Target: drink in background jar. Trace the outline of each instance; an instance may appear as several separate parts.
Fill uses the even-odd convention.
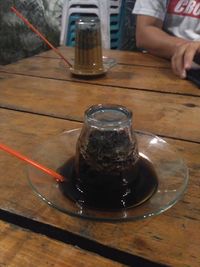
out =
[[[76,21],[76,25],[75,46],[75,55],[74,68],[73,70],[74,74],[97,75],[104,72],[104,69],[102,57],[102,50],[101,35],[100,20],[96,17],[84,17]]]

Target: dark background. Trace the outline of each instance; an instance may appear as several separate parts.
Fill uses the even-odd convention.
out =
[[[32,56],[48,49],[45,43],[21,21],[14,13],[10,11],[10,7],[14,5],[32,24],[46,36],[49,41],[57,47],[59,43],[61,22],[62,8],[64,0],[0,0],[0,64],[8,64],[22,58]],[[135,0],[125,0],[121,39],[119,49],[124,50],[135,50],[135,17],[131,14],[135,1]]]

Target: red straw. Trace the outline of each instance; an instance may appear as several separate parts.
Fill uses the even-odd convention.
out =
[[[71,63],[60,53],[58,49],[53,46],[42,34],[20,13],[15,7],[11,7],[11,9],[19,18],[23,20],[26,25],[30,27],[30,29],[36,33],[52,50],[53,48],[53,51],[59,55],[70,67],[72,67]]]
[[[0,143],[0,149],[4,150],[5,152],[9,153],[14,156],[22,160],[45,172],[55,178],[57,182],[61,182],[64,181],[64,177],[58,173],[32,160],[23,155],[16,151],[12,149],[7,146]]]

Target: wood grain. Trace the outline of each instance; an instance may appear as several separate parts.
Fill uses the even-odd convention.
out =
[[[170,61],[157,57],[151,55],[147,53],[143,53],[131,51],[110,50],[103,50],[103,54],[105,57],[114,58],[117,62],[119,64],[131,65],[148,66],[154,67],[171,68],[171,64]],[[61,53],[66,57],[70,59],[74,57],[74,48],[72,47],[62,46],[58,48]],[[49,51],[43,52],[35,56],[44,57],[50,57],[59,59],[59,57],[54,51],[50,50]]]
[[[200,142],[199,131],[200,97],[190,97],[183,95],[175,95],[141,91],[130,89],[123,89],[116,87],[106,87],[98,85],[91,86],[90,84],[76,82],[75,84],[68,81],[60,81],[48,79],[31,77],[1,73],[0,76],[0,106],[12,109],[36,113],[78,121],[83,121],[84,112],[89,106],[100,103],[109,103],[120,104],[126,106],[133,111],[133,116],[134,128],[152,132],[159,135]]]
[[[25,59],[16,63],[4,66],[0,68],[0,71],[4,72],[20,74],[38,77],[42,77],[60,80],[79,81],[83,83],[92,84],[90,85],[98,84],[106,86],[114,86],[126,88],[138,89],[146,91],[154,91],[174,93],[200,96],[200,90],[194,85],[190,82],[186,80],[182,80],[176,76],[172,73],[171,69],[151,66],[144,66],[145,61],[143,65],[125,65],[119,64],[114,67],[104,76],[93,79],[79,79],[71,75],[70,70],[63,65],[60,59],[48,57],[38,57],[34,57]],[[139,59],[142,61],[143,57]]]
[[[179,203],[163,214],[144,221],[117,223],[102,223],[70,217],[56,210],[49,207],[34,195],[26,180],[26,176],[24,172],[24,164],[20,162],[16,159],[0,151],[0,178],[1,184],[0,205],[1,209],[24,216],[30,219],[48,224],[71,232],[102,244],[143,258],[172,266],[184,267],[189,266],[195,267],[200,266],[199,252],[200,240],[199,226],[200,214],[199,203],[200,145],[193,143],[166,139],[169,143],[173,145],[185,160],[191,170],[189,186],[187,192]],[[57,134],[67,129],[78,127],[82,124],[60,119],[1,109],[0,114],[1,142],[5,143],[20,151],[25,154],[30,155],[33,148],[50,136]]]
[[[98,263],[98,266],[106,267],[107,266],[126,266],[104,258],[92,253],[87,252],[78,248],[49,238],[43,235],[37,234],[8,223],[0,221],[0,267],[12,267],[16,266],[25,267],[34,267],[38,266],[47,267],[51,266],[56,267],[69,267],[73,266],[78,267],[85,266],[92,267]]]

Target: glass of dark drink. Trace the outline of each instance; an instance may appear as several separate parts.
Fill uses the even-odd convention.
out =
[[[32,166],[28,166],[28,176],[32,187],[39,197],[41,198],[51,206],[68,214],[84,218],[110,221],[123,220],[135,220],[147,218],[161,213],[172,206],[179,200],[181,195],[185,192],[188,180],[188,170],[182,159],[177,154],[166,141],[150,133],[134,130],[132,126],[132,112],[123,106],[107,104],[100,104],[91,107],[85,111],[84,122],[82,129],[72,129],[50,139],[45,142],[36,149],[33,155],[33,159],[58,172],[65,178],[59,183],[47,175]]]
[[[132,112],[123,106],[115,105],[104,105],[101,104],[90,107],[85,113],[84,124],[79,138],[77,142],[74,170],[74,182],[75,186],[82,196],[82,201],[88,206],[100,208],[119,208],[126,205],[132,193],[132,188],[137,181],[138,175],[138,166],[139,156],[137,143],[132,126]]]

